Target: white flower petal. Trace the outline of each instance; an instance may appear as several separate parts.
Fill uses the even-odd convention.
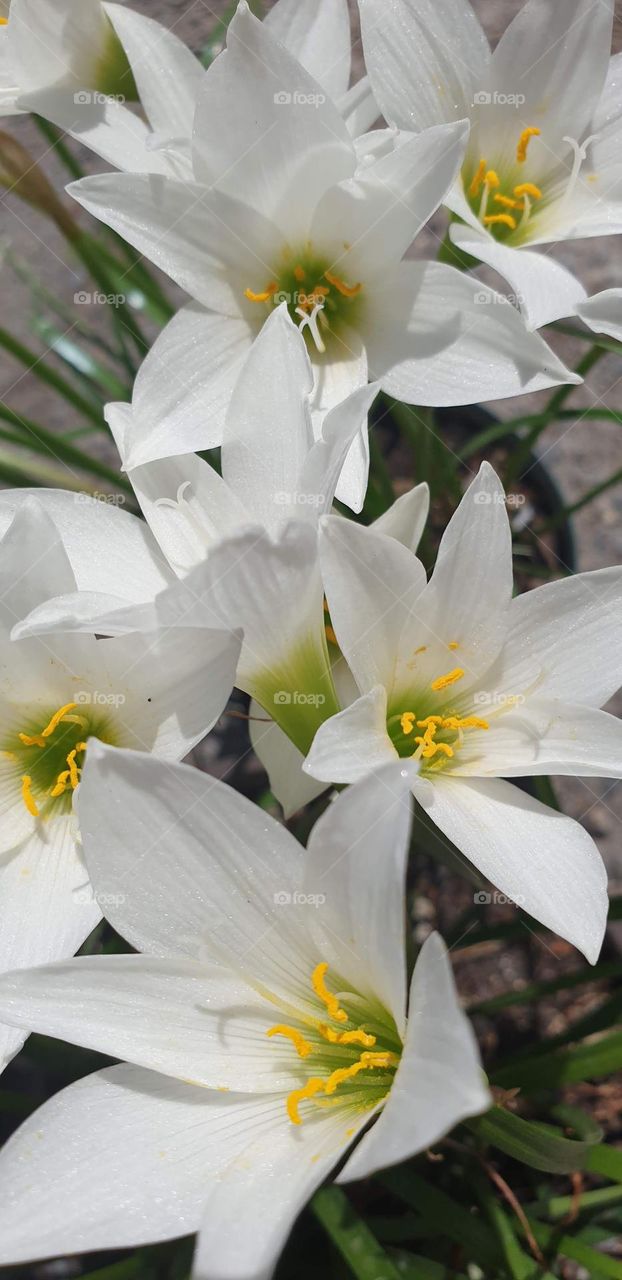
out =
[[[57,1094],[25,1122],[0,1153],[0,1169],[6,1190],[0,1212],[1,1233],[0,1258],[6,1264],[77,1252],[128,1247],[186,1236],[199,1228],[211,1187],[229,1162],[233,1162],[249,1142],[249,1130],[272,1132],[281,1102],[266,1098],[247,1102],[235,1096],[202,1089],[124,1064],[91,1075]]]
[[[354,150],[340,113],[317,82],[250,12],[247,4],[240,4],[227,32],[227,48],[210,67],[199,96],[194,129],[195,175],[208,185],[218,184],[218,188],[277,223],[287,238],[307,238],[313,205],[330,186],[353,173]],[[215,121],[227,119],[227,129],[215,128]]]
[[[606,172],[620,164],[620,145],[622,130],[622,51],[610,58],[605,86],[589,129],[589,133],[595,136],[592,149],[593,162],[598,171]]]
[[[323,419],[320,438],[316,442],[305,461],[300,482],[300,492],[309,499],[316,498],[315,509],[317,514],[330,511],[334,496],[356,511],[360,511],[364,503],[368,482],[369,464],[368,415],[378,392],[378,384],[360,386],[341,400]]]
[[[399,636],[413,613],[413,606],[427,584],[424,567],[411,552],[393,537],[335,517],[328,517],[323,523],[320,539],[323,579],[332,621],[339,643],[361,691],[367,692],[377,685],[383,685],[390,693],[393,683]]]
[[[394,538],[412,552],[416,552],[427,521],[430,502],[430,492],[427,482],[422,482],[397,498],[384,514],[374,521],[372,526],[374,530]]]
[[[381,114],[372,89],[369,77],[364,76],[348,90],[338,103],[339,108],[349,132],[353,138],[357,138],[372,128]]]
[[[10,48],[7,26],[1,26],[0,31],[0,118],[22,113],[21,109],[16,106],[21,91],[17,82],[16,72],[14,71]]]
[[[244,289],[257,278],[264,279],[272,273],[271,263],[279,246],[277,231],[258,211],[197,183],[182,182],[157,175],[121,174],[95,175],[70,184],[67,190],[89,212],[116,231],[142,254],[158,266],[198,301],[220,313],[239,318],[245,311]]]
[[[138,90],[140,102],[153,129],[179,137],[191,136],[197,97],[205,75],[204,68],[185,43],[163,25],[150,18],[116,3],[106,3],[102,6],[117,34],[128,58]]]
[[[411,787],[416,768],[398,762],[382,768],[357,785],[350,787],[334,800],[314,826],[307,848],[303,889],[308,894],[326,898],[317,912],[316,937],[323,938],[322,954],[331,967],[354,984],[356,990],[376,998],[392,1014],[399,1032],[403,1033],[406,1014],[406,973],[403,935],[405,914],[405,880],[411,829]]]
[[[77,849],[75,817],[69,814],[44,823],[31,821],[32,832],[9,853],[0,857],[0,892],[3,920],[0,938],[0,973],[71,956],[82,944],[101,918],[101,912],[88,889],[88,875]],[[27,1033],[0,1023],[0,1072],[24,1043]]]
[[[606,872],[599,852],[593,840],[577,822],[548,808],[510,784],[499,779],[448,778],[434,778],[431,798],[422,801],[428,814],[441,830],[498,889],[543,924],[571,942],[593,963],[597,961],[605,928],[608,908]]]
[[[420,130],[439,123],[463,118],[470,114],[474,92],[486,82],[489,54],[487,39],[471,6],[463,0],[393,0],[387,6],[386,0],[360,0],[361,20],[366,64],[378,102],[389,123],[408,129]]]
[[[612,288],[592,296],[575,309],[577,314],[590,329],[597,333],[604,333],[618,341],[622,341],[622,289]]]
[[[134,419],[129,454],[124,460],[126,466],[133,467],[165,457],[216,447],[222,444],[225,418],[234,387],[250,350],[254,332],[245,317],[227,316],[206,310],[198,304],[190,304],[179,311],[159,335],[140,368],[134,385],[133,398]]]
[[[340,404],[359,388],[366,385],[368,380],[367,355],[364,342],[360,334],[351,328],[344,326],[339,333],[333,333],[331,348],[324,353],[314,353],[313,363],[314,387],[312,402],[312,414],[315,438],[321,435],[326,414]]]
[[[519,308],[529,329],[534,330],[561,318],[575,313],[587,297],[585,289],[569,270],[547,254],[522,248],[517,249],[501,244],[483,230],[454,223],[450,229],[451,240],[459,248],[492,267],[512,285],[515,303]]]
[[[410,994],[407,1033],[402,1059],[384,1108],[371,1130],[364,1135],[338,1177],[339,1183],[366,1177],[378,1170],[410,1158],[434,1144],[462,1120],[488,1110],[493,1100],[486,1086],[477,1043],[471,1026],[459,1003],[447,951],[439,934],[432,934],[423,945],[414,970]]]
[[[403,262],[395,274],[390,273],[383,286],[376,286],[364,327],[371,377],[379,379],[385,392],[409,403],[437,406],[461,404],[524,394],[561,383],[580,383],[579,378],[568,370],[538,335],[528,331],[518,311],[498,293],[453,268],[437,263]]]
[[[327,720],[318,729],[303,768],[310,776],[328,782],[351,783],[367,777],[370,772],[398,759],[398,754],[391,742],[386,729],[387,709],[386,689],[378,685],[341,712]]]
[[[60,87],[53,85],[21,94],[19,98],[20,106],[24,109],[42,116],[107,162],[119,169],[134,173],[169,173],[170,167],[165,157],[149,146],[150,131],[143,121],[127,107],[116,99],[98,94],[93,102],[93,95],[74,91],[74,87]]]
[[[326,790],[324,782],[318,782],[303,772],[305,758],[281,728],[267,714],[258,703],[252,700],[250,706],[249,733],[252,747],[268,774],[271,790],[283,809],[286,820]]]
[[[264,18],[264,25],[270,32],[302,65],[305,69],[325,90],[330,97],[336,99],[347,93],[350,77],[351,53],[351,32],[347,0],[278,0]]]
[[[9,29],[10,52],[18,82],[24,90],[38,89],[53,83],[74,83],[77,88],[97,87],[95,83],[98,64],[105,49],[110,30],[99,0],[12,0]]]
[[[519,777],[547,774],[586,777],[592,776],[616,778],[622,776],[622,723],[617,717],[593,708],[558,700],[551,700],[535,695],[497,720],[491,719],[489,730],[469,735],[459,755],[454,772],[483,776]]]

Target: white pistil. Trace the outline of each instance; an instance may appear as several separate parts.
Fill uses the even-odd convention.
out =
[[[300,317],[301,321],[299,326],[299,330],[302,334],[307,326],[308,327],[317,349],[322,354],[327,351],[319,330],[318,319],[318,315],[324,310],[324,302],[314,305],[312,312],[309,314],[300,307],[296,307],[296,314]]]
[[[562,198],[562,204],[566,204],[573,194],[584,162],[590,145],[599,139],[600,134],[591,135],[580,145],[576,139],[566,136],[562,139],[573,149],[574,156],[572,168],[564,194]]]

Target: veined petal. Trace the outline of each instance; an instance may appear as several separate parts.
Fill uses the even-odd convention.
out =
[[[438,1141],[460,1121],[488,1110],[493,1101],[486,1084],[477,1044],[470,1022],[460,1007],[447,951],[439,934],[432,934],[423,945],[414,970],[410,993],[407,1031],[403,1055],[384,1108],[374,1125],[356,1147],[337,1180],[343,1182],[364,1177],[416,1155]]]
[[[226,414],[234,387],[250,350],[255,331],[243,316],[227,316],[207,310],[196,302],[181,309],[160,333],[139,369],[133,392],[133,421],[126,454],[123,460],[126,467],[134,467],[159,459],[216,447],[222,444]]]
[[[411,787],[417,768],[404,761],[385,766],[335,799],[314,826],[307,849],[303,886],[306,893],[323,896],[326,900],[318,914],[317,929],[311,921],[312,932],[322,940],[321,953],[335,970],[353,982],[356,990],[376,998],[392,1015],[402,1035],[406,1016],[406,971],[403,938],[405,911],[405,879],[411,828]]]
[[[324,722],[317,731],[304,765],[304,771],[313,777],[328,783],[352,783],[367,777],[370,772],[390,763],[395,764],[399,758],[387,732],[387,697],[385,687],[377,686],[339,713]]]
[[[342,116],[318,83],[250,12],[247,3],[241,3],[227,31],[227,48],[209,68],[198,100],[194,132],[195,174],[200,180],[240,200],[279,225],[285,236],[307,239],[312,209],[327,188],[354,172],[354,151]],[[226,131],[215,127],[216,120],[227,119]]]
[[[618,778],[622,775],[622,723],[617,717],[591,707],[540,697],[536,694],[497,720],[492,719],[489,731],[470,735],[461,752],[454,772],[482,776],[518,777],[547,774],[586,777],[592,776]]]
[[[427,482],[422,482],[397,498],[384,514],[374,521],[372,527],[375,531],[391,536],[401,543],[415,555],[428,518],[430,499],[430,492]]]
[[[483,230],[454,223],[450,229],[451,240],[459,248],[492,267],[509,282],[514,292],[515,305],[519,307],[530,330],[537,329],[558,319],[575,313],[587,297],[585,289],[569,270],[546,253],[503,245]]]
[[[577,947],[594,964],[600,951],[608,909],[606,872],[599,852],[593,840],[577,822],[547,807],[501,779],[448,778],[435,778],[430,797],[421,799],[429,816],[478,869],[509,898],[531,915]]]
[[[359,332],[346,325],[333,335],[330,350],[315,354],[313,361],[314,383],[312,402],[312,412],[313,428],[316,439],[321,436],[326,415],[353,394],[357,389],[366,386],[368,379],[368,365],[365,344]],[[348,491],[351,497],[360,489],[361,466],[347,477]]]
[[[331,98],[338,99],[347,92],[350,78],[351,56],[351,31],[347,0],[278,0],[264,18],[264,25],[270,32],[322,87]]]
[[[197,183],[182,182],[158,175],[136,175],[128,173],[95,175],[70,184],[67,191],[88,211],[116,231],[136,249],[159,267],[199,302],[220,313],[238,318],[244,314],[244,290],[257,274],[272,273],[271,263],[280,245],[280,237],[275,228],[257,210]]]
[[[518,311],[499,294],[453,268],[438,263],[406,262],[388,276],[383,287],[376,286],[365,322],[365,336],[369,357],[370,377],[377,378],[386,392],[409,403],[424,405],[455,405],[518,395],[561,383],[577,383],[580,379],[564,367],[540,336],[528,331]]]
[[[110,29],[99,0],[12,0],[9,29],[10,53],[18,82],[23,90],[35,90],[54,83],[73,82],[76,87],[96,88],[97,66],[105,50]]]
[[[576,309],[576,313],[591,330],[598,333],[604,333],[622,343],[622,289],[609,289],[594,295],[583,302]]]
[[[0,973],[45,963],[73,955],[101,919],[101,912],[88,888],[88,876],[77,846],[75,816],[68,814],[44,823],[31,823],[32,831],[9,853],[0,857],[0,894],[2,902],[3,921],[0,939]],[[28,1033],[0,1023],[0,1073],[18,1051]]]
[[[116,3],[104,3],[102,7],[112,24],[128,58],[138,90],[141,103],[153,130],[177,137],[191,137],[197,97],[205,74],[204,68],[185,43],[163,25],[150,18]]]
[[[487,39],[473,10],[466,0],[390,0],[360,0],[361,20],[366,64],[378,102],[388,122],[407,129],[420,130],[442,122],[464,118],[470,114],[474,92],[486,82],[490,54]]]
[[[5,1146],[0,1157],[0,1170],[6,1190],[0,1212],[2,1234],[0,1258],[6,1264],[82,1251],[129,1247],[188,1235],[198,1229],[212,1184],[249,1143],[249,1129],[271,1133],[283,1105],[282,1098],[249,1100],[196,1087],[138,1068],[121,1064],[91,1075],[60,1092],[30,1117]],[[32,1154],[36,1150],[36,1173],[34,1177]]]
[[[336,517],[327,517],[323,523],[320,540],[323,579],[332,621],[339,643],[361,691],[366,693],[380,684],[390,693],[393,686],[400,634],[413,613],[413,606],[427,584],[424,567],[411,552],[392,537]]]

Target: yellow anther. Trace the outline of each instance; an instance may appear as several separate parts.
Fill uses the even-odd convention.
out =
[[[340,1006],[337,997],[326,988],[324,979],[329,967],[327,962],[320,962],[313,971],[311,978],[313,990],[325,1005],[329,1014],[335,1021],[342,1022],[348,1021],[348,1014]]]
[[[402,732],[405,736],[407,736],[412,733],[415,721],[415,714],[411,712],[404,712],[400,718],[400,724]]]
[[[313,1047],[304,1037],[300,1031],[286,1025],[280,1024],[269,1029],[266,1033],[269,1038],[277,1035],[289,1038],[292,1042],[298,1054],[302,1058],[306,1058],[312,1051]]]
[[[517,225],[516,220],[509,214],[496,214],[494,215],[486,215],[483,220],[485,225],[507,225],[511,230],[515,230]]]
[[[427,651],[427,647],[428,646],[425,645],[421,646],[415,650],[415,656],[419,656],[418,655]]]
[[[507,209],[511,209],[518,210],[522,208],[522,204],[519,200],[513,199],[501,194],[496,193],[494,197],[495,202]]]
[[[270,299],[278,290],[278,282],[271,282],[264,291],[257,293],[248,288],[245,291],[245,297],[250,301],[256,303],[264,303],[270,300]]]
[[[8,25],[8,18],[2,17],[0,17],[0,25]]]
[[[293,273],[296,280],[301,283],[306,279],[306,273],[303,267],[299,263],[294,269]]]
[[[528,182],[517,185],[514,189],[514,195],[520,198],[528,196],[534,199],[540,199],[542,196],[542,191],[535,184]]]
[[[451,650],[457,650],[460,646],[459,647],[459,642],[455,641],[450,641],[447,647]]]
[[[516,156],[517,162],[523,164],[526,160],[528,147],[532,137],[540,136],[541,132],[540,128],[534,126],[530,126],[525,129],[521,133],[517,147]]]
[[[72,789],[76,789],[79,783],[79,771],[76,762],[77,747],[75,748],[68,754],[67,759],[69,778]]]
[[[34,817],[39,817],[39,810],[32,794],[32,779],[30,775],[24,775],[22,778],[22,799],[29,813]]]
[[[340,1068],[336,1070],[330,1075],[325,1083],[325,1091],[327,1095],[332,1095],[338,1089],[339,1085],[355,1077],[361,1070],[371,1069],[371,1066],[363,1061],[364,1054],[360,1060],[345,1068]]]
[[[471,717],[461,718],[453,716],[443,719],[443,727],[448,729],[457,730],[467,728],[474,728],[489,729],[489,724],[485,720],[475,717]]]
[[[58,777],[54,786],[49,793],[52,798],[56,798],[63,794],[66,791],[68,782],[70,777],[70,771],[66,770],[58,775]]]
[[[324,1091],[325,1085],[325,1081],[320,1078],[315,1077],[310,1079],[303,1088],[291,1092],[287,1099],[286,1105],[288,1117],[293,1124],[297,1125],[301,1125],[301,1119],[298,1108],[302,1101],[313,1098],[318,1093]]]
[[[84,751],[87,747],[87,742],[78,742],[75,749],[77,753]]]
[[[41,736],[45,739],[52,735],[58,726],[78,704],[71,702],[61,708],[54,714],[46,727],[42,731]],[[81,718],[72,718],[72,722],[84,723]]]
[[[478,194],[484,181],[487,170],[485,160],[481,159],[477,170],[472,180],[467,193],[472,197],[476,197]]]
[[[332,272],[326,271],[324,274],[327,281],[343,296],[350,299],[356,297],[362,291],[363,287],[362,283],[358,283],[353,286],[349,285],[339,277]]]
[[[495,170],[488,170],[485,175],[484,182],[489,189],[494,189],[500,186],[500,180]]]
[[[439,725],[443,723],[443,717],[439,715],[431,715],[422,720],[417,722],[417,728],[427,729],[431,725]]]
[[[399,1066],[400,1059],[398,1055],[389,1051],[372,1053],[363,1053],[361,1056],[361,1063],[368,1068],[380,1068],[387,1069]]]
[[[435,753],[440,752],[448,758],[452,758],[454,755],[454,749],[447,744],[443,743],[434,743]]]
[[[20,732],[18,735],[20,741],[27,746],[36,746],[42,748],[46,746],[46,740],[40,735],[28,735]]]
[[[454,668],[453,670],[433,681],[431,685],[431,689],[436,692],[441,691],[457,682],[464,677],[465,673],[464,669],[460,668]]]
[[[372,1048],[376,1043],[376,1037],[367,1033],[361,1028],[355,1030],[344,1032],[337,1032],[324,1024],[321,1024],[319,1029],[322,1035],[327,1039],[329,1043],[342,1045],[346,1046],[351,1045],[359,1045],[367,1049]]]

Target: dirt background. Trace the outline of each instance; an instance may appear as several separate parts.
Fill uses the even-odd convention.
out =
[[[576,420],[551,428],[541,442],[541,454],[556,478],[566,499],[573,501],[621,466],[620,428],[614,424],[581,420],[581,409],[603,403],[610,408],[622,409],[622,361],[610,354],[589,374],[588,383],[574,392],[570,404],[578,410]],[[71,309],[75,292],[89,285],[79,264],[74,261],[62,237],[48,221],[11,195],[0,197],[0,235],[3,243],[26,260],[38,279]],[[622,852],[618,835],[622,811],[622,786],[614,783],[590,779],[586,781],[564,781],[559,788],[568,812],[582,821],[601,846],[609,867],[613,890],[622,891]],[[588,570],[608,565],[622,560],[622,488],[618,487],[600,498],[576,518],[579,569]],[[198,52],[205,45],[226,5],[225,0],[191,0],[134,0],[133,6],[162,22]],[[590,294],[622,283],[622,245],[619,238],[611,237],[550,247],[554,254],[578,274]],[[34,378],[3,353],[0,359],[0,396],[14,409],[51,427],[68,427],[65,402],[46,393]],[[29,293],[5,266],[2,272],[3,303],[1,324],[32,344],[30,329],[31,309]],[[1,121],[41,164],[58,191],[66,178],[39,132],[27,117]],[[517,0],[475,0],[475,7],[493,43],[520,6]],[[488,406],[502,418],[538,409],[539,397],[531,396]],[[583,344],[556,336],[553,343],[568,364],[575,365],[584,348]],[[417,256],[435,253],[435,227],[417,243]],[[106,166],[85,151],[79,157],[87,171],[98,172]],[[622,47],[622,0],[618,0],[615,49]],[[358,73],[362,64],[354,11]],[[90,308],[89,323],[98,324],[97,308]]]

